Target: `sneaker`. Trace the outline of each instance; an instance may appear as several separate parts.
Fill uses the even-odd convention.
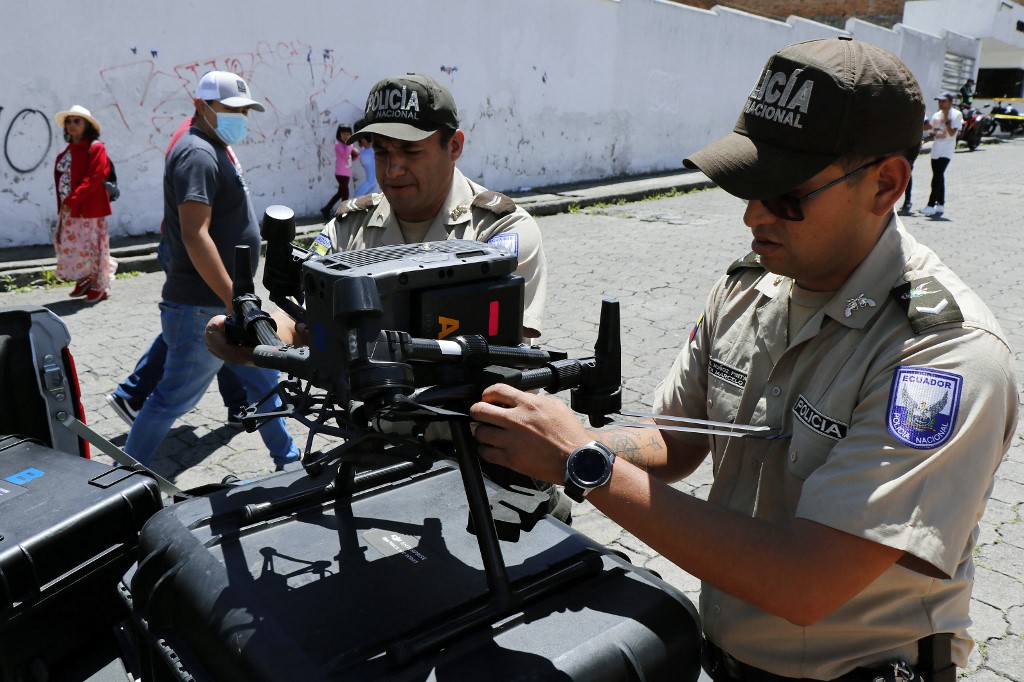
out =
[[[108,298],[108,292],[99,290],[91,287],[86,294],[85,299],[88,302],[93,303],[100,302]]]
[[[936,214],[936,206],[929,205],[921,209],[921,214],[928,216],[932,216]]]
[[[106,395],[106,400],[118,416],[124,420],[130,426],[132,426],[141,408],[133,408],[124,398],[114,393]]]
[[[301,462],[301,452],[296,445],[293,444],[290,452],[283,458],[274,457],[276,472],[284,471],[292,468],[291,465],[295,465]]]
[[[69,295],[72,298],[80,298],[86,296],[91,287],[92,281],[92,277],[86,277],[76,282],[75,286]]]
[[[902,215],[909,215],[912,211],[912,203],[908,202],[905,202],[900,209],[899,212]]]
[[[321,208],[320,212],[322,217],[324,221],[329,221],[331,213],[329,208],[323,207],[325,208]]]
[[[943,205],[939,205],[937,204],[934,208],[934,217],[939,217],[943,215],[944,213],[944,207]]]
[[[242,417],[246,414],[246,408],[242,405],[241,407],[231,408],[228,409],[228,414],[226,423],[229,425],[241,428],[243,425]]]

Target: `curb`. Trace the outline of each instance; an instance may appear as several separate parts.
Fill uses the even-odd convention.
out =
[[[534,217],[560,214],[614,201],[638,201],[669,193],[692,191],[716,186],[706,176],[696,171],[671,171],[596,182],[565,184],[537,190],[526,190],[506,193]],[[52,246],[43,246],[9,249],[9,256],[0,263],[0,292],[24,286],[45,285],[55,279],[56,259],[52,254]],[[160,270],[155,253],[160,236],[154,234],[121,238],[111,244],[111,257],[118,259],[118,271],[122,273],[133,272],[148,273]],[[318,217],[307,216],[297,219],[296,238],[317,233],[324,226]]]

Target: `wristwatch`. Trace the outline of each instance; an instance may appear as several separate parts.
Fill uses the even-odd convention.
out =
[[[596,441],[592,441],[577,448],[572,452],[567,460],[564,487],[565,494],[577,502],[582,502],[590,491],[607,483],[611,477],[615,453],[602,443]]]

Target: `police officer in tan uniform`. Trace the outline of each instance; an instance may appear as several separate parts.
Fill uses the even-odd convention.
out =
[[[653,399],[656,418],[642,428],[588,431],[562,402],[494,385],[473,408],[481,456],[541,479],[565,482],[567,493],[582,497],[701,581],[701,612],[706,639],[704,667],[716,681],[759,680],[950,680],[968,660],[973,547],[998,464],[1011,444],[1017,419],[1017,396],[1011,349],[990,310],[934,253],[907,233],[893,211],[910,178],[910,163],[919,151],[924,104],[918,83],[899,58],[875,46],[842,38],[791,45],[770,57],[732,133],[687,158],[728,192],[748,201],[743,220],[753,233],[752,253],[733,264],[712,290],[703,316]],[[715,480],[706,503],[667,485],[692,472],[710,453]],[[693,433],[671,416],[759,427],[733,436]]]
[[[458,126],[457,107],[449,91],[430,77],[417,73],[380,80],[368,94],[363,124],[352,138],[372,137],[378,183],[383,191],[344,202],[311,247],[316,253],[323,254],[389,245],[453,239],[475,240],[500,245],[519,257],[516,273],[525,279],[524,327],[526,337],[540,336],[546,292],[546,265],[539,227],[531,216],[505,195],[490,191],[465,177],[455,166],[463,151],[465,136]]]
[[[532,217],[505,195],[488,190],[463,176],[455,166],[463,151],[465,136],[459,125],[456,105],[449,90],[427,75],[409,74],[382,79],[373,86],[367,99],[363,121],[349,141],[371,136],[377,179],[382,192],[358,197],[343,203],[310,248],[319,255],[390,245],[452,239],[476,240],[500,246],[519,257],[516,274],[524,278],[524,337],[537,337],[541,334],[546,293],[546,264],[539,227]],[[549,493],[548,511],[561,521],[571,521],[571,502],[555,487],[485,463],[485,472],[498,483],[538,488]],[[244,364],[251,361],[251,348],[240,348],[227,343],[223,333],[224,316],[213,318],[207,328],[207,344],[218,357]],[[273,312],[281,339],[288,343],[304,343],[293,320],[280,310]]]

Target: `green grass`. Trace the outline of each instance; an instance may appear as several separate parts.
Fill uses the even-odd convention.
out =
[[[695,187],[686,189],[673,188],[664,192],[658,193],[646,197],[642,200],[647,201],[678,197],[698,192],[706,191],[712,188],[704,187]]]
[[[589,208],[600,209],[616,206],[620,206],[624,205],[630,202],[625,198],[619,198],[609,202],[599,202],[592,205]]]
[[[62,280],[57,277],[54,270],[42,270],[38,277],[27,284],[18,285],[15,278],[9,275],[0,275],[0,293],[24,293],[38,289],[56,289],[64,287],[71,287],[75,283]],[[146,273],[138,271],[126,271],[115,275],[116,280],[125,280],[134,278]]]
[[[594,209],[598,210],[643,201],[653,201],[663,199],[679,197],[696,192],[704,191],[710,188],[698,187],[685,189],[674,188],[661,192],[648,195],[635,199],[628,199],[624,197],[608,201],[591,204],[585,208],[576,203],[571,203],[567,208],[568,213],[575,214],[581,213],[585,210]]]
[[[43,288],[54,288],[66,285],[66,283],[58,278],[54,270],[45,270],[40,273],[42,277],[40,286]]]

